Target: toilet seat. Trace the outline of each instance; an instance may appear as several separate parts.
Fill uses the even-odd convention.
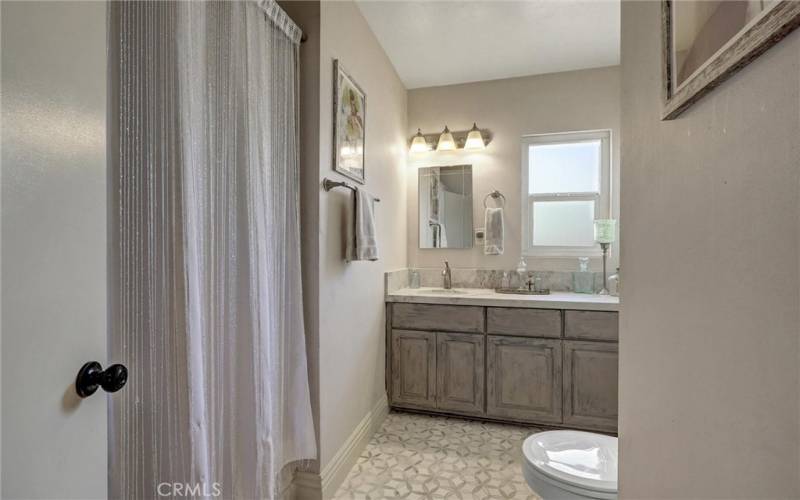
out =
[[[531,435],[523,443],[524,464],[526,476],[531,476],[554,487],[570,492],[581,498],[617,498],[617,471],[618,457],[617,438],[588,432],[565,430],[543,432]]]

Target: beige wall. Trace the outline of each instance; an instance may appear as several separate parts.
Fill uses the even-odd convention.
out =
[[[301,255],[303,299],[310,392],[318,449],[319,445],[319,256],[319,170],[320,110],[319,106],[320,42],[320,3],[316,1],[280,1],[280,5],[301,28],[308,39],[300,47],[300,132],[301,222]],[[319,472],[319,462],[307,465],[308,470]]]
[[[383,272],[406,267],[405,133],[406,129],[406,91],[388,59],[356,6],[349,2],[284,2],[283,7],[310,35],[304,47],[303,74],[305,81],[302,108],[303,118],[314,125],[303,128],[303,244],[317,250],[304,252],[304,289],[310,349],[310,370],[319,386],[313,397],[318,409],[320,449],[320,469],[324,468],[365,416],[385,394],[384,379],[384,342]],[[366,149],[367,189],[382,200],[376,206],[380,259],[376,262],[344,263],[344,237],[345,213],[352,196],[348,190],[322,191],[320,182],[326,177],[342,180],[332,169],[332,70],[335,57],[367,93],[366,121]]]
[[[286,1],[280,4],[309,37],[301,49],[301,145],[303,271],[306,329],[313,402],[320,446],[320,461],[311,468],[321,471],[366,416],[385,395],[384,376],[385,339],[384,328],[383,275],[385,271],[406,267],[406,227],[405,168],[406,90],[355,4],[351,2]],[[341,188],[326,193],[320,186],[324,177],[347,181],[332,170],[332,96],[333,62],[336,57],[366,93],[366,148],[367,190],[382,199],[376,206],[380,259],[376,262],[344,263],[344,233],[347,207],[351,203],[352,193]]]
[[[619,67],[604,68],[413,90],[409,91],[407,136],[411,137],[420,128],[426,133],[438,132],[447,124],[451,130],[467,130],[476,122],[480,128],[489,128],[495,138],[485,150],[476,153],[465,151],[409,154],[408,183],[408,254],[410,267],[440,267],[445,258],[455,267],[498,268],[515,269],[521,253],[521,211],[520,207],[521,141],[522,135],[596,129],[612,129],[612,166],[614,183],[613,190],[618,193],[619,166]],[[505,218],[506,231],[505,252],[503,256],[484,256],[482,246],[461,250],[419,249],[418,224],[418,167],[454,164],[472,164],[474,185],[473,217],[475,228],[485,225],[482,201],[486,194],[494,189],[500,190],[507,198]],[[527,258],[529,269],[572,270],[577,268],[576,258],[560,259]],[[615,244],[610,269],[615,268],[617,251]],[[614,214],[618,213],[618,197],[614,195]],[[599,258],[592,266],[598,267]]]
[[[658,2],[622,2],[622,213],[624,228],[621,253],[624,264],[620,343],[620,480],[621,498],[800,498],[799,336],[800,324],[800,32],[795,32],[672,122],[660,122],[660,6]]]

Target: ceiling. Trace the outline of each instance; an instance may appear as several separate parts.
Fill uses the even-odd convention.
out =
[[[393,64],[406,87],[410,89],[616,65],[620,59],[620,0],[438,1],[388,1],[358,0],[358,6]]]

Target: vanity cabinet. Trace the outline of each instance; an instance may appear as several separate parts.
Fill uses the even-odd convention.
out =
[[[436,373],[437,381],[436,407],[441,410],[446,410],[469,414],[482,415],[484,406],[484,385],[485,377],[484,370],[485,340],[482,335],[438,332],[436,336],[436,344],[437,356]]]
[[[564,382],[563,386],[564,416],[564,424],[577,427],[582,427],[610,431],[617,431],[618,375],[618,346],[614,343],[587,342],[581,341],[564,341]]]
[[[391,383],[392,403],[396,406],[417,409],[435,409],[463,414],[482,415],[484,410],[485,354],[485,340],[482,335],[458,333],[415,331],[392,329],[391,333],[392,355]]]
[[[612,432],[617,430],[618,316],[617,312],[486,306],[387,302],[387,389],[392,407],[504,421],[558,426]]]
[[[562,358],[560,340],[521,338],[489,335],[487,345],[487,416],[525,421],[560,423],[562,417],[561,370]]]
[[[436,333],[420,331],[393,330],[391,337],[391,391],[393,404],[413,408],[427,408],[434,409],[436,405]]]

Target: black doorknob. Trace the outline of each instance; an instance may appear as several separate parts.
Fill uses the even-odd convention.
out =
[[[121,364],[114,364],[103,370],[99,362],[91,361],[83,365],[77,376],[75,384],[77,394],[82,398],[87,397],[95,393],[98,387],[102,387],[107,392],[115,392],[121,389],[127,381],[127,370],[125,366]]]

